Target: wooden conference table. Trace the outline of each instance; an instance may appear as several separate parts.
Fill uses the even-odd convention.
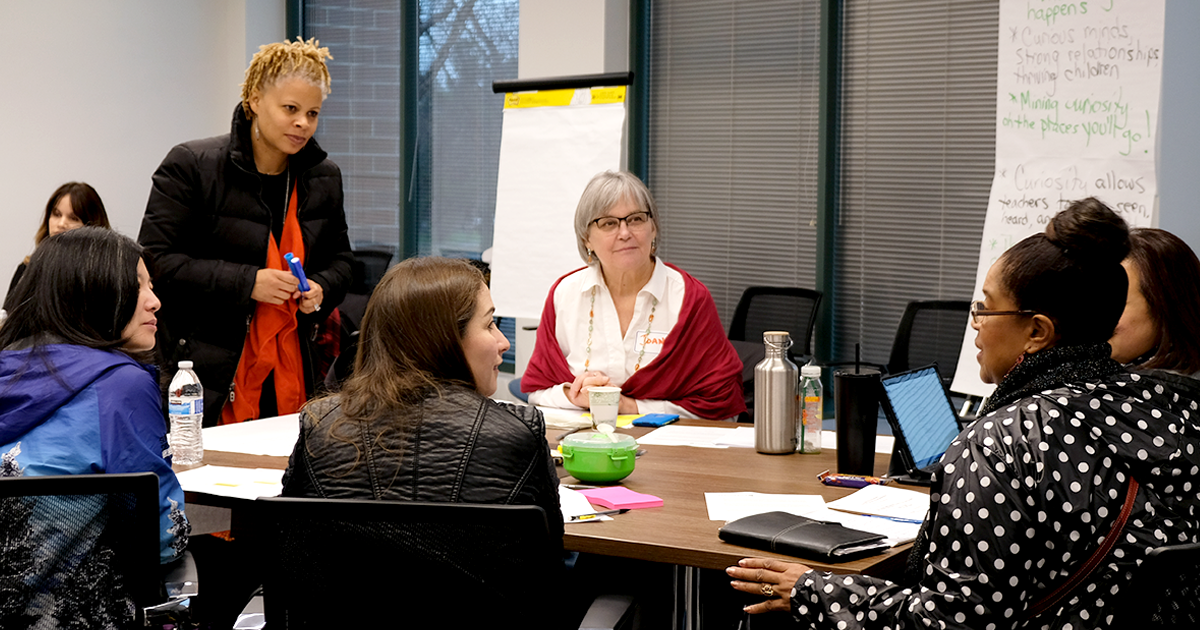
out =
[[[887,576],[902,568],[909,546],[905,545],[882,554],[838,564],[780,555],[725,543],[717,535],[722,522],[709,520],[704,492],[755,492],[777,494],[819,494],[828,502],[851,493],[854,489],[824,486],[816,478],[821,471],[836,469],[836,452],[828,448],[819,454],[764,455],[747,448],[706,448],[647,445],[632,474],[621,483],[634,491],[655,495],[663,499],[663,507],[632,510],[609,521],[566,525],[563,545],[569,550],[619,557],[634,558],[700,569],[723,569],[748,556],[774,557],[795,562],[800,561],[820,570]],[[253,468],[286,469],[287,458],[206,450],[204,464]],[[232,508],[232,522],[237,528],[237,508],[247,501],[188,491],[187,504]],[[729,423],[685,419],[681,425],[731,427]],[[876,454],[875,473],[885,474],[889,456]],[[631,427],[618,430],[638,437],[651,429]],[[563,430],[547,430],[547,438],[553,447]],[[559,474],[566,483],[577,482],[559,467]]]

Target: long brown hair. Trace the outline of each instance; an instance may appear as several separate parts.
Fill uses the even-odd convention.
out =
[[[1129,258],[1137,268],[1140,279],[1138,287],[1147,303],[1149,313],[1158,332],[1157,343],[1150,357],[1134,367],[1140,369],[1167,369],[1189,374],[1200,372],[1200,343],[1195,340],[1196,331],[1200,329],[1200,260],[1186,243],[1171,233],[1160,229],[1138,228],[1130,232],[1131,249]]]
[[[340,392],[342,419],[347,421],[372,422],[383,418],[405,431],[405,410],[445,384],[457,384],[474,389],[476,384],[462,347],[462,339],[477,306],[479,293],[484,284],[483,275],[467,261],[433,257],[407,259],[387,272],[369,300],[362,323],[354,372]]]

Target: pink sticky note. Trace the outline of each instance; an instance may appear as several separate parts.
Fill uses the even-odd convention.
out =
[[[610,509],[630,509],[654,507],[659,507],[663,505],[662,499],[652,495],[639,493],[622,486],[607,487],[580,491],[585,495],[591,503],[603,506]]]

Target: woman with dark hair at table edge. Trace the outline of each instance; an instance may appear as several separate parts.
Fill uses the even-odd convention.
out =
[[[138,245],[129,238],[102,227],[85,227],[48,238],[33,253],[25,277],[4,304],[9,316],[0,328],[0,477],[79,474],[153,472],[159,477],[159,556],[163,564],[177,559],[187,546],[190,527],[184,513],[184,496],[171,464],[156,368],[147,362],[155,345],[156,312],[160,309]],[[120,570],[103,538],[64,540],[62,531],[37,532],[37,522],[21,523],[22,509],[5,510],[3,567],[19,572],[24,552],[40,559],[31,570],[49,590],[6,588],[6,612],[40,619],[62,615],[87,627],[129,627],[133,603],[121,588]],[[91,509],[87,500],[77,502],[73,517],[97,533],[103,530],[106,514]],[[23,547],[37,540],[35,550]],[[22,605],[22,596],[34,596]]]
[[[727,570],[735,589],[769,598],[747,607],[748,613],[788,609],[800,622],[819,628],[876,626],[893,628],[958,627],[1119,627],[1135,580],[1155,580],[1138,569],[1148,549],[1200,539],[1200,426],[1195,415],[1197,392],[1128,371],[1110,357],[1109,339],[1125,305],[1127,278],[1121,263],[1130,249],[1126,224],[1104,204],[1090,197],[1055,215],[1045,233],[1030,236],[1008,250],[989,269],[983,287],[983,300],[971,305],[981,379],[998,385],[975,421],[953,440],[932,477],[930,510],[910,557],[905,584],[874,577],[817,572],[800,563],[750,558]],[[1059,587],[1067,594],[1057,601],[1047,596]],[[1090,573],[1081,569],[1089,560],[1098,563]]]

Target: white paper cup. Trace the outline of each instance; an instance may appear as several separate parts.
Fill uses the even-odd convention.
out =
[[[615,429],[617,418],[621,391],[620,387],[604,386],[596,386],[588,388],[590,411],[594,427],[598,427],[602,424],[606,424]]]

